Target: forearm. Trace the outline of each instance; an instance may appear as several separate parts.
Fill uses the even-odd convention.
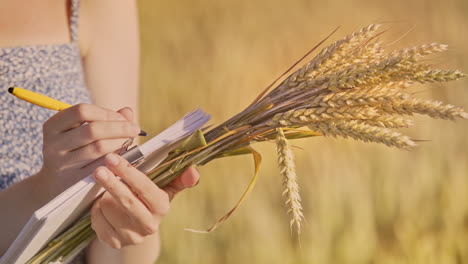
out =
[[[139,40],[137,10],[136,1],[118,1],[106,0],[102,1],[82,0],[81,5],[82,14],[80,24],[81,38],[80,45],[84,59],[84,68],[87,85],[91,93],[94,103],[112,109],[116,109],[126,106],[133,108],[134,122],[138,124],[138,107],[139,63]],[[144,242],[138,245],[125,247],[117,251],[97,240],[88,247],[87,254],[88,263],[154,263],[159,254],[159,234],[146,237]],[[114,12],[108,12],[109,8]]]
[[[44,187],[39,174],[37,174],[26,179],[0,192],[0,210],[2,213],[2,218],[0,226],[0,255],[3,255],[14,240],[33,213],[47,202],[52,194],[49,194]]]
[[[87,263],[91,264],[108,263],[114,263],[131,264],[136,263],[147,264],[153,264],[159,256],[160,248],[160,243],[159,234],[157,233],[153,235],[145,237],[144,242],[138,245],[124,247],[123,249],[118,250],[110,247],[104,244],[97,239],[94,240],[87,250],[86,257],[87,255]]]

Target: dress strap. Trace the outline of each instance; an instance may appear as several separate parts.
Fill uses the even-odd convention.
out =
[[[71,39],[73,43],[78,42],[78,28],[79,8],[79,0],[71,0],[71,8],[70,25],[70,29]]]

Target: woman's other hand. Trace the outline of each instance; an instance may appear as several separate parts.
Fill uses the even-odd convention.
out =
[[[142,242],[144,237],[158,232],[160,222],[168,212],[170,206],[169,202],[177,192],[195,185],[199,179],[199,174],[194,168],[190,168],[164,188],[160,189],[144,174],[129,164],[126,160],[115,154],[108,154],[105,158],[106,167],[102,166],[97,168],[93,173],[95,180],[107,190],[94,204],[91,211],[91,217],[92,227],[101,241],[113,248],[119,249],[124,246],[138,244]]]

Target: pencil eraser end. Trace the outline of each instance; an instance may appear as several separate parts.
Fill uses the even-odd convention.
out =
[[[9,89],[8,87],[8,92],[11,93],[13,93],[14,87],[10,87]]]

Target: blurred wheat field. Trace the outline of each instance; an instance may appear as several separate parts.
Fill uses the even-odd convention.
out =
[[[416,127],[407,132],[413,139],[428,140],[412,151],[404,151],[373,144],[319,137],[294,141],[297,166],[306,219],[300,244],[291,236],[281,194],[281,180],[276,165],[275,144],[254,145],[263,155],[264,160],[256,188],[236,213],[214,233],[204,235],[185,232],[184,228],[204,229],[208,227],[234,205],[247,185],[253,171],[251,157],[222,158],[199,169],[203,178],[198,186],[181,194],[173,201],[171,211],[161,227],[162,251],[159,263],[372,263],[468,263],[468,139],[465,135],[468,125],[467,121],[449,122],[416,117]],[[383,23],[389,31],[384,38],[390,44],[412,29],[408,35],[391,45],[390,49],[437,41],[449,45],[449,52],[442,56],[430,58],[432,63],[468,72],[468,4],[467,0],[436,1],[379,1],[236,0],[162,1],[139,0],[142,44],[142,77],[140,97],[141,126],[153,135],[192,109],[199,107],[211,114],[217,124],[243,109],[261,90],[337,26],[342,27],[326,44],[371,23]],[[420,97],[439,99],[468,108],[468,79],[441,85],[416,86],[412,91],[420,93]]]

